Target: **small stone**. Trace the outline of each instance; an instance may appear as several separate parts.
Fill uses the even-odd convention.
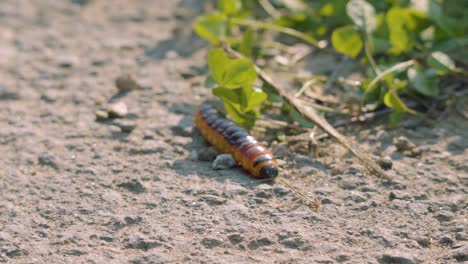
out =
[[[104,241],[107,242],[113,242],[114,240],[114,238],[109,236],[100,236],[99,239]]]
[[[79,64],[79,58],[75,56],[71,55],[67,55],[69,56],[62,56],[57,59],[57,65],[62,68],[70,68],[78,64]]]
[[[56,102],[57,98],[57,95],[50,91],[46,91],[41,95],[40,99],[45,102],[48,103],[52,103]]]
[[[96,118],[96,120],[99,121],[107,120],[109,117],[109,115],[107,111],[102,110],[98,110],[95,112]]]
[[[198,159],[198,155],[197,151],[193,150],[190,154],[188,158],[188,160],[193,161],[197,161]]]
[[[84,5],[83,6],[91,2],[93,0],[72,0],[70,1],[74,4],[80,5]]]
[[[443,245],[444,246],[449,246],[453,245],[454,241],[449,237],[448,236],[444,236],[439,240],[439,244]]]
[[[299,167],[309,166],[313,165],[313,162],[311,158],[307,156],[298,154],[294,158],[294,160],[298,168]]]
[[[382,169],[387,170],[392,168],[393,164],[393,162],[391,158],[387,156],[388,157],[381,157],[377,159],[377,162]]]
[[[270,239],[266,238],[262,238],[251,241],[248,245],[248,248],[252,250],[255,250],[261,247],[268,246],[268,245],[272,245],[273,243]]]
[[[410,195],[402,191],[395,190],[395,191],[390,192],[389,196],[389,200],[392,201],[396,199],[408,201],[411,201],[412,199]]]
[[[131,234],[126,238],[124,239],[125,247],[127,248],[134,249],[147,250],[153,248],[158,247],[162,245],[160,242],[152,240],[149,239],[142,234],[140,233],[133,233],[135,234]]]
[[[401,252],[397,250],[393,250],[383,254],[378,258],[378,262],[382,264],[394,264],[398,263],[399,264],[412,264],[417,263],[413,260],[413,256],[404,252]]]
[[[122,183],[118,184],[117,186],[121,188],[123,188],[133,193],[138,194],[142,193],[146,191],[146,188],[136,179],[132,179],[132,180]]]
[[[155,136],[153,131],[149,130],[145,130],[143,133],[143,139],[146,140],[150,140],[156,138],[153,136]]]
[[[350,195],[345,198],[345,200],[350,200],[356,203],[361,203],[367,200],[368,199],[364,196],[360,194],[354,193]]]
[[[420,245],[427,248],[431,246],[432,243],[430,239],[425,237],[420,237],[416,239],[416,242]]]
[[[236,245],[242,242],[243,241],[243,237],[239,234],[234,234],[229,236],[228,235],[228,239],[231,244]]]
[[[203,238],[201,242],[206,248],[212,248],[221,246],[223,243],[223,241],[215,238]]]
[[[447,222],[452,220],[453,218],[453,213],[452,213],[448,211],[439,211],[434,217],[441,222]]]
[[[398,137],[393,140],[393,144],[394,144],[398,151],[403,151],[410,150],[414,148],[415,148],[415,144],[408,139],[407,137],[401,136],[399,137]]]
[[[452,251],[452,255],[454,259],[455,259],[459,262],[464,262],[468,261],[468,245],[466,242],[465,244],[455,248],[456,249]]]
[[[170,148],[168,144],[164,142],[155,140],[145,140],[141,146],[134,146],[129,149],[129,154],[134,155],[145,155],[159,153],[163,152],[165,149]]]
[[[128,120],[117,120],[113,121],[113,124],[119,127],[120,127],[123,132],[128,133],[132,132],[136,127],[136,123],[134,121]]]
[[[203,148],[198,151],[198,157],[200,161],[212,161],[216,158],[217,154],[216,150],[212,147],[205,147],[207,148]]]
[[[275,157],[281,159],[289,155],[288,143],[286,142],[281,142],[273,148],[273,153]]]
[[[122,102],[116,102],[118,103],[114,103],[108,106],[107,111],[110,118],[121,118],[127,115],[128,113],[128,109],[126,104]]]
[[[126,225],[130,226],[131,225],[135,225],[141,223],[143,220],[144,219],[140,216],[126,216],[124,219],[124,220],[126,224]]]
[[[209,205],[221,205],[226,203],[227,201],[227,200],[222,198],[218,196],[210,195],[204,195],[198,200],[201,201],[202,201],[208,204]]]
[[[291,239],[287,239],[282,241],[281,244],[286,247],[289,248],[295,249],[299,249],[303,247],[305,243],[305,240],[301,238],[295,238]]]
[[[421,155],[422,153],[422,149],[420,148],[414,148],[409,150],[403,151],[402,150],[402,154],[408,157],[417,157]]]
[[[268,198],[272,197],[272,188],[270,185],[266,184],[261,184],[256,187],[256,197],[263,198],[267,199]]]
[[[231,168],[235,166],[236,165],[236,161],[234,159],[231,154],[221,154],[216,157],[212,164],[212,168],[216,170],[223,170]]]
[[[41,154],[38,158],[38,164],[44,166],[48,166],[57,170],[59,169],[59,166],[54,156],[47,154]]]
[[[7,88],[7,87],[0,84],[0,100],[15,100],[19,99],[19,96],[17,92],[11,89]]]
[[[118,77],[117,77],[115,81],[115,85],[118,90],[120,93],[129,92],[134,90],[138,90],[142,89],[142,86],[137,83],[130,75],[123,75]]]
[[[290,191],[286,188],[282,187],[276,187],[273,189],[273,193],[274,192],[276,196],[281,196],[279,197],[287,195],[289,192]]]
[[[172,127],[171,128],[172,132],[177,135],[184,137],[191,137],[192,133],[193,126],[193,122],[192,118],[184,117],[178,123],[178,124]]]
[[[108,128],[109,132],[113,135],[117,135],[121,133],[122,131],[120,127],[113,125],[109,125]]]
[[[77,249],[70,249],[72,250],[68,250],[64,253],[68,255],[79,256],[84,254],[86,253],[82,251]]]

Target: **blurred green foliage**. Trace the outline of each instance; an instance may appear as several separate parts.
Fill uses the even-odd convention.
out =
[[[247,57],[252,58],[259,55],[258,50],[262,45],[259,32],[269,31],[289,35],[318,48],[324,48],[319,40],[327,40],[331,43],[335,51],[360,61],[369,67],[364,70],[366,77],[361,88],[361,106],[371,110],[383,105],[393,109],[391,120],[395,125],[404,113],[417,113],[406,106],[400,96],[407,95],[426,97],[435,97],[439,95],[439,81],[442,76],[453,73],[467,74],[466,70],[457,68],[448,52],[468,45],[468,2],[451,0],[319,0],[312,1],[294,0],[218,0],[218,11],[198,18],[194,26],[195,32],[216,47],[225,43]],[[252,126],[258,115],[258,107],[268,96],[254,87],[256,76],[254,65],[247,59],[229,59],[222,49],[216,48],[209,53],[210,76],[206,83],[217,83],[213,93],[222,100],[228,114],[237,122],[245,126]]]

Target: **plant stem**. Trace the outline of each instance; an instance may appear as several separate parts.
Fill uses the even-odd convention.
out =
[[[271,16],[275,18],[280,17],[281,15],[281,13],[277,11],[273,5],[267,0],[259,0],[259,2],[263,9]]]
[[[396,71],[405,69],[415,64],[415,60],[411,59],[412,60],[405,61],[397,64],[389,68],[384,71],[379,73],[371,82],[367,88],[363,95],[363,99],[368,92],[372,91],[375,85],[387,75]]]
[[[230,22],[233,24],[237,25],[250,27],[254,29],[262,29],[274,31],[289,35],[297,38],[302,40],[315,47],[320,49],[325,48],[319,41],[312,37],[299,31],[293,29],[280,26],[273,24],[267,23],[260,21],[245,19],[232,18]]]

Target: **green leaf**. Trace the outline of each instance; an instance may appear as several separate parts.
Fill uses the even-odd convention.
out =
[[[416,67],[411,67],[413,68],[408,69],[407,75],[410,83],[418,92],[424,95],[434,97],[438,95],[439,91],[438,82],[431,72],[430,69],[425,71]]]
[[[241,6],[241,2],[238,0],[219,0],[218,3],[218,7],[221,12],[227,15],[231,15],[236,13],[240,10]]]
[[[255,41],[254,32],[252,29],[249,29],[244,32],[240,46],[239,51],[242,54],[247,57],[249,57],[253,54],[252,53]]]
[[[386,19],[387,25],[389,29],[390,33],[390,37],[389,37],[392,48],[388,51],[392,54],[399,54],[403,52],[409,51],[413,48],[414,44],[414,38],[411,34],[406,28],[405,24],[407,13],[405,9],[398,7],[393,7],[387,12]]]
[[[361,51],[363,46],[363,42],[359,32],[355,30],[352,26],[346,26],[335,29],[332,34],[332,43],[334,47],[337,51],[350,57],[355,58]]]
[[[246,110],[247,111],[254,110],[255,108],[256,107],[260,105],[266,100],[268,96],[266,93],[259,91],[252,90],[254,91],[248,95],[248,104]]]
[[[220,98],[221,98],[222,101],[228,101],[234,104],[238,104],[239,105],[241,101],[241,93],[243,93],[239,91],[242,89],[230,89],[222,87],[217,87],[212,90],[213,94]]]
[[[259,114],[255,111],[250,111],[245,113],[241,113],[239,105],[237,105],[233,104],[228,101],[224,101],[223,103],[226,111],[231,119],[235,122],[240,125],[248,128],[253,126]]]
[[[228,25],[226,21],[226,17],[224,15],[215,13],[211,15],[197,18],[194,27],[194,31],[201,37],[207,40],[214,45],[218,45],[222,39],[226,38],[228,34]]]
[[[352,0],[347,3],[346,9],[348,16],[353,20],[354,24],[361,28],[365,33],[371,33],[375,30],[376,26],[376,16],[374,7],[365,0]]]
[[[392,91],[389,91],[385,94],[384,99],[384,104],[388,107],[394,109],[394,111],[399,112],[405,112],[407,108],[406,106],[396,93]]]
[[[257,77],[255,68],[253,64],[250,60],[246,59],[232,59],[228,58],[225,52],[221,48],[217,48],[209,52],[208,57],[208,62],[209,68],[213,78],[220,86],[233,89],[238,88],[245,85],[250,85],[255,81]]]
[[[442,52],[438,51],[432,53],[430,53],[432,54],[428,57],[427,62],[439,75],[443,75],[455,69],[455,65],[451,58],[446,54]]]

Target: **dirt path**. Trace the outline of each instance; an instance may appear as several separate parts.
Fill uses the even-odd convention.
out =
[[[446,263],[467,260],[468,245],[467,241],[468,121],[455,112],[450,112],[432,127],[420,126],[390,130],[382,126],[343,131],[364,148],[392,157],[395,183],[383,183],[371,175],[339,146],[332,142],[324,143],[321,147],[326,156],[317,160],[290,153],[285,160],[283,174],[293,185],[322,201],[322,207],[317,213],[301,203],[290,203],[298,197],[279,183],[267,184],[253,180],[239,169],[213,171],[209,162],[188,160],[190,152],[206,146],[197,133],[191,130],[194,107],[209,94],[200,77],[186,79],[203,70],[206,51],[203,42],[191,35],[191,22],[200,6],[197,1],[127,0],[1,0],[0,6],[0,155],[0,263],[243,263],[280,261],[286,263]],[[111,97],[128,105],[129,113],[123,121],[96,122],[95,111]],[[116,97],[115,78],[128,73],[150,88]],[[420,156],[408,157],[397,150],[391,140],[402,135],[416,143]]]

